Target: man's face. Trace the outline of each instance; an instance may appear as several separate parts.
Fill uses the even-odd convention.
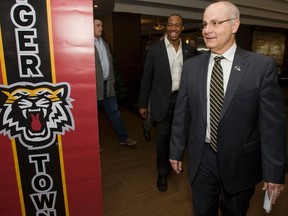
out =
[[[166,28],[167,33],[167,37],[170,42],[177,41],[179,39],[184,28],[182,21],[182,19],[178,16],[174,15],[176,16],[171,16],[168,20]]]
[[[95,19],[94,22],[94,35],[96,38],[100,38],[102,35],[103,30],[102,21],[100,20]]]
[[[215,4],[208,7],[205,11],[203,17],[203,23],[206,23],[206,27],[203,28],[202,33],[207,48],[209,48],[214,53],[222,54],[232,46],[235,40],[235,33],[237,32],[239,25],[239,20],[233,19],[227,10],[224,5],[219,4]]]
[[[191,46],[195,48],[196,46],[196,44],[194,40],[190,40],[189,42]]]

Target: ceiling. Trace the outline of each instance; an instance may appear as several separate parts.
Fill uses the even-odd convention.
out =
[[[206,6],[215,1],[209,0],[115,0],[115,5],[114,12],[125,12],[138,13],[142,14],[142,32],[150,30],[153,23],[158,22],[158,18],[162,23],[165,23],[168,16],[173,13],[177,13],[183,16],[186,20],[185,28],[195,28],[202,19],[202,15]],[[241,23],[245,24],[275,27],[284,28],[288,29],[288,0],[282,0],[229,0],[237,5],[241,13]]]
[[[174,13],[180,14],[184,19],[185,25],[185,29],[197,28],[202,19],[202,15],[206,6],[215,1],[209,0],[94,0],[94,3],[101,3],[105,8],[100,11],[106,12],[107,10],[111,10],[115,12],[120,12],[137,13],[142,15],[141,23],[142,33],[151,31],[151,26],[159,21],[161,24],[165,24],[168,16]],[[243,24],[264,26],[288,29],[288,0],[229,0],[238,6],[241,14],[241,23]]]

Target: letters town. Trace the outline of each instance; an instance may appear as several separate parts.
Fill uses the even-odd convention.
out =
[[[49,154],[39,154],[37,155],[29,155],[29,162],[34,164],[36,172],[36,174],[33,178],[31,183],[33,190],[38,193],[32,194],[30,194],[30,196],[36,209],[37,213],[37,215],[51,215],[56,216],[55,204],[57,191],[51,191],[51,190],[53,186],[53,180],[50,175],[46,173],[46,168],[45,164],[49,162],[50,162]]]

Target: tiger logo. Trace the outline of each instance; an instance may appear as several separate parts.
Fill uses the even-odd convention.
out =
[[[71,112],[73,99],[70,98],[70,87],[69,83],[62,83],[54,84],[45,82],[34,84],[25,82],[21,82],[6,86],[0,85],[0,119],[3,119],[0,123],[0,134],[8,135],[9,139],[19,139],[20,143],[29,149],[42,149],[52,145],[55,141],[58,134],[64,135],[65,131],[74,130],[74,120]]]

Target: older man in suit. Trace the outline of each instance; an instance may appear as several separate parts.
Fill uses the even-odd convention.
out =
[[[182,42],[180,37],[183,29],[184,29],[182,16],[174,14],[169,16],[166,28],[167,34],[164,39],[148,47],[144,64],[139,99],[139,113],[144,119],[147,118],[148,110],[148,104],[150,99],[151,117],[157,129],[157,138],[156,142],[157,158],[157,168],[158,172],[157,185],[159,191],[167,191],[167,177],[171,170],[171,166],[169,162],[169,142],[174,109],[177,97],[181,75],[183,62],[188,58],[193,56],[194,50],[191,46]]]
[[[240,24],[240,14],[238,9],[234,4],[227,2],[216,2],[207,7],[203,16],[203,22],[200,26],[206,45],[212,51],[200,55],[185,62],[173,120],[170,151],[170,161],[174,170],[179,174],[182,169],[182,161],[186,145],[188,145],[188,173],[192,188],[194,215],[217,216],[219,206],[224,216],[245,216],[248,209],[249,202],[255,191],[255,186],[262,178],[264,182],[263,189],[268,191],[274,204],[284,188],[286,154],[285,145],[284,105],[281,91],[277,82],[277,71],[272,58],[264,56],[241,49],[235,44],[235,35]],[[214,96],[212,92],[215,82],[212,74],[217,71],[223,75],[222,91],[218,84],[217,93],[224,91],[224,102],[220,103],[220,96]],[[214,112],[216,104],[220,104],[219,119],[215,120]],[[216,70],[211,69],[218,59],[214,56],[221,56]],[[188,141],[184,133],[185,128],[189,128]],[[191,117],[187,122],[187,115]]]

